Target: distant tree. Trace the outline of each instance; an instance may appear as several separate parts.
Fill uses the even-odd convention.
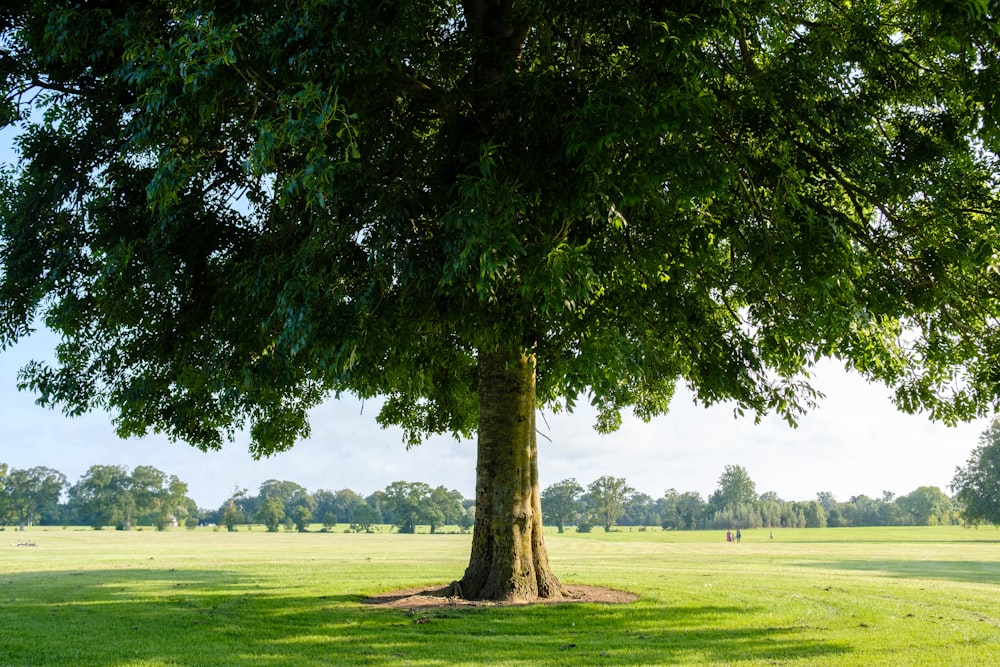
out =
[[[429,501],[438,511],[430,513],[432,518],[440,520],[440,524],[429,522],[431,533],[435,532],[442,525],[459,525],[466,513],[463,504],[464,497],[458,490],[449,490],[443,485],[432,489]]]
[[[817,500],[826,512],[829,512],[837,506],[837,502],[833,493],[824,491],[817,493]]]
[[[661,517],[662,526],[666,529],[697,529],[704,516],[707,505],[701,495],[696,492],[687,492],[681,493],[674,489],[668,489],[658,502],[658,506]]]
[[[247,490],[245,489],[236,488],[220,510],[220,519],[222,524],[226,526],[228,532],[232,532],[236,531],[239,524],[245,522],[245,517],[242,510],[236,502],[246,496]]]
[[[343,523],[349,523],[353,522],[353,513],[360,507],[366,504],[365,498],[358,493],[348,488],[344,488],[337,491],[334,495],[332,505],[337,517],[338,522]]]
[[[401,533],[415,533],[417,525],[425,525],[440,524],[443,520],[443,514],[431,500],[432,491],[430,486],[421,482],[409,482],[399,481],[391,484],[386,487],[382,503],[391,511],[394,518],[394,523]]]
[[[1000,419],[995,419],[980,436],[978,445],[971,453],[964,467],[957,468],[951,484],[956,500],[961,506],[962,517],[969,524],[974,525],[985,523],[1000,525]]]
[[[79,505],[80,511],[90,525],[96,529],[109,525],[119,526],[125,528],[130,527],[130,519],[134,506],[134,499],[130,491],[129,474],[126,467],[114,465],[93,465],[86,472],[69,491],[70,499],[75,499]]]
[[[196,503],[187,496],[189,486],[174,475],[170,475],[165,478],[163,486],[155,499],[156,507],[156,526],[159,531],[173,524],[182,525],[189,525],[191,519],[196,526],[198,522],[198,511]]]
[[[45,509],[57,507],[62,491],[67,485],[66,477],[59,471],[44,467],[35,467],[30,469],[11,469],[8,473],[4,484],[0,486],[7,498],[7,509],[22,530],[27,526],[36,525]]]
[[[760,495],[757,502],[757,506],[760,516],[760,521],[761,527],[776,527],[781,526],[781,517],[785,502],[778,496],[776,492],[771,491]]]
[[[624,513],[624,508],[628,495],[636,491],[627,484],[625,478],[620,478],[609,476],[602,476],[587,486],[587,494],[591,511],[600,521],[606,532],[610,532],[615,523]]]
[[[373,526],[381,522],[382,517],[378,511],[366,503],[355,508],[352,513],[352,520],[350,526],[351,530],[357,532],[371,532]]]
[[[467,500],[463,502],[463,512],[459,519],[458,524],[462,532],[466,532],[473,527],[475,520],[475,505],[474,500]]]
[[[896,504],[907,519],[906,523],[918,526],[935,525],[948,522],[953,506],[952,500],[937,486],[921,486],[910,493],[896,499]]]
[[[292,481],[269,479],[261,484],[256,498],[249,498],[244,501],[246,512],[250,512],[250,507],[254,508],[254,520],[265,525],[269,532],[276,532],[281,525],[285,525],[287,529],[306,529],[311,518],[315,504],[306,488]]]
[[[819,492],[817,495],[817,500],[823,508],[826,515],[828,527],[842,527],[848,525],[849,522],[843,511],[843,504],[837,501],[832,492]]]
[[[882,518],[880,510],[881,504],[876,500],[864,494],[860,494],[851,497],[849,501],[843,506],[843,511],[851,526],[873,526],[882,525]]]
[[[303,488],[296,491],[288,501],[286,505],[286,513],[297,531],[300,532],[307,532],[310,524],[313,519],[313,514],[316,508],[317,504],[312,495]]]
[[[294,482],[282,480],[269,479],[260,485],[258,493],[262,499],[273,498],[279,499],[284,506],[288,507],[299,494],[308,492],[304,487]]]
[[[128,491],[132,500],[131,510],[124,520],[126,530],[130,529],[134,519],[146,514],[153,514],[163,498],[166,480],[166,474],[153,466],[143,465],[133,469],[126,482]]]
[[[797,504],[801,507],[801,512],[805,520],[805,528],[823,528],[827,526],[827,519],[825,511],[821,504],[818,501],[812,500]]]
[[[903,523],[902,516],[902,512],[896,501],[896,494],[888,490],[884,490],[881,498],[878,502],[878,506],[880,521],[880,525],[900,525]]]
[[[377,490],[365,498],[366,503],[376,511],[380,518],[379,522],[388,524],[395,525],[395,516],[392,511],[392,509],[386,501],[386,493],[382,490]]]
[[[547,487],[541,492],[541,504],[544,520],[550,525],[556,525],[559,533],[563,533],[565,525],[570,524],[575,520],[581,509],[580,497],[585,489],[573,478],[568,478]]]
[[[323,525],[323,530],[328,532],[333,530],[339,522],[340,518],[337,513],[335,503],[335,494],[331,491],[324,489],[319,489],[311,494],[316,504],[313,517]]]
[[[657,510],[656,502],[650,495],[636,491],[627,496],[623,509],[623,514],[619,521],[621,525],[636,526],[653,526],[660,525],[662,520]]]
[[[757,500],[756,488],[747,471],[744,467],[737,465],[726,465],[723,472],[718,481],[718,487],[709,499],[710,504],[717,510],[728,509],[732,511],[741,506],[752,505]]]
[[[806,525],[806,520],[800,504],[793,501],[783,503],[781,514],[780,526],[786,528],[804,528]]]
[[[277,496],[265,497],[259,510],[254,518],[255,521],[264,525],[269,532],[278,532],[282,524],[286,521],[287,517],[285,510],[285,505],[281,498]]]

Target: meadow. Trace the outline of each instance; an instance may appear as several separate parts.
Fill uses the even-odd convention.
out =
[[[406,610],[363,604],[365,596],[408,587],[441,585],[459,577],[467,561],[469,535],[308,533],[266,533],[260,528],[232,533],[210,529],[124,532],[58,528],[0,532],[0,666],[104,667],[390,665],[1000,665],[1000,530],[937,527],[777,530],[745,530],[741,544],[727,544],[722,532],[633,531],[547,534],[552,563],[564,582],[607,586],[641,594],[641,600],[626,605],[571,604]]]

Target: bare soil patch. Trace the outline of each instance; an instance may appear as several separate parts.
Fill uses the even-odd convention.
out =
[[[506,602],[471,600],[449,595],[452,586],[437,588],[418,588],[406,589],[379,594],[364,599],[363,603],[377,606],[410,610],[421,609],[520,606],[538,604],[592,603],[609,604],[623,604],[637,601],[640,596],[633,593],[604,587],[563,584],[564,595],[560,599],[544,599],[522,602]]]

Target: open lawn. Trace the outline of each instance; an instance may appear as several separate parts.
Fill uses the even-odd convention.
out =
[[[985,665],[1000,664],[1000,531],[992,528],[969,529],[942,527],[778,530],[747,530],[740,544],[726,544],[723,532],[629,532],[547,535],[553,566],[564,581],[625,589],[642,595],[638,603],[610,606],[588,604],[406,611],[361,604],[364,596],[405,587],[441,585],[459,577],[468,559],[469,535],[385,534],[225,532],[212,529],[126,532],[59,529],[0,532],[0,666],[84,666],[307,665]],[[32,540],[37,546],[15,546],[19,540]]]

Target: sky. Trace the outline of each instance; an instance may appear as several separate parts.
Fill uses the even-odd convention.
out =
[[[539,418],[539,475],[542,488],[571,476],[585,486],[602,475],[623,476],[632,487],[657,499],[668,489],[699,492],[705,498],[716,489],[725,465],[744,466],[761,494],[772,490],[785,500],[810,500],[826,490],[842,501],[861,494],[879,498],[886,489],[900,496],[926,485],[947,489],[957,466],[963,466],[989,422],[981,420],[951,428],[930,422],[926,417],[901,414],[890,402],[888,389],[848,374],[831,361],[819,365],[813,381],[827,397],[793,429],[776,416],[755,424],[752,416],[735,418],[731,406],[700,407],[686,390],[679,391],[668,414],[646,423],[627,416],[620,431],[605,436],[593,430],[594,414],[590,409]],[[35,404],[33,394],[16,391],[16,373],[30,359],[50,359],[56,336],[43,330],[0,354],[0,462],[15,468],[46,466],[63,472],[72,484],[92,465],[151,465],[184,481],[199,507],[217,509],[236,487],[254,492],[268,479],[295,481],[310,491],[349,488],[365,495],[400,480],[456,489],[472,499],[475,485],[475,442],[439,436],[407,451],[400,430],[380,428],[375,421],[378,404],[364,404],[354,399],[331,400],[311,412],[312,435],[288,452],[256,461],[248,453],[246,437],[209,453],[157,436],[122,441],[115,435],[108,414],[97,413],[71,418]]]

